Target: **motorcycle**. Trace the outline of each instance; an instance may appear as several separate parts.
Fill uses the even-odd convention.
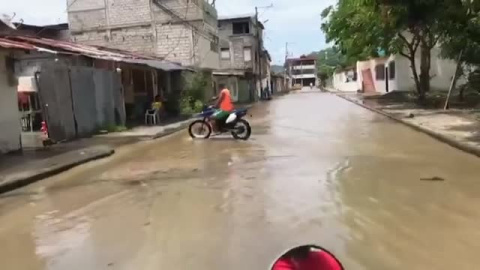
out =
[[[317,270],[344,270],[344,268],[340,261],[329,251],[321,247],[313,245],[306,245],[292,248],[275,261],[270,269],[273,270],[310,270],[314,269]]]
[[[247,115],[248,109],[239,109],[232,112],[225,122],[218,127],[219,131],[218,135],[224,133],[231,133],[234,138],[238,140],[249,140],[251,133],[251,127],[248,121],[242,118]],[[216,111],[212,106],[204,106],[203,111],[194,117],[201,119],[196,120],[190,124],[189,129],[189,134],[192,138],[197,139],[207,139],[212,135],[213,129],[210,123],[211,118]]]

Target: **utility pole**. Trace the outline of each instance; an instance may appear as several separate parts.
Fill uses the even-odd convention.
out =
[[[262,47],[260,33],[260,28],[258,14],[258,7],[255,7],[255,19],[256,27],[257,47],[257,51],[258,71],[259,77],[258,81],[259,81],[261,97],[262,97],[263,90],[262,85],[262,57]]]
[[[263,90],[262,83],[262,66],[263,46],[262,41],[263,37],[260,34],[262,30],[260,27],[258,9],[260,8],[264,9],[268,9],[273,7],[273,3],[271,5],[263,7],[255,7],[255,15],[256,33],[257,43],[258,49],[257,47],[258,63],[259,72],[258,70],[259,78],[260,88],[261,94]]]
[[[288,42],[286,42],[285,45],[285,60],[284,64],[285,66],[284,83],[285,90],[289,89],[288,88],[287,83],[287,74],[289,71],[289,65],[287,61],[288,61]]]

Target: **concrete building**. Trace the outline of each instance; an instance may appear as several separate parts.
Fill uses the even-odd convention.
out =
[[[217,10],[205,0],[106,0],[102,1],[88,0],[67,0],[69,25],[73,41],[81,44],[94,45],[120,49],[152,55],[176,62],[186,66],[215,69],[219,67],[218,37],[217,28]]]
[[[292,79],[292,87],[299,87],[308,86],[312,83],[314,87],[318,85],[317,72],[317,59],[314,57],[301,56],[300,58],[295,58],[287,59],[287,69],[289,74]]]
[[[391,56],[380,58],[374,58],[364,61],[357,62],[355,67],[335,73],[333,83],[334,88],[341,91],[356,91],[384,93],[395,91],[411,91],[415,90],[415,84],[410,66],[409,59],[399,55],[391,55]],[[431,68],[430,72],[431,80],[431,88],[434,90],[448,90],[453,76],[455,72],[456,64],[454,60],[445,59],[440,56],[440,48],[434,48],[432,51]],[[417,63],[420,63],[420,56],[417,54]],[[419,70],[419,65],[416,69]]]
[[[240,102],[244,102],[253,101],[261,97],[262,90],[270,85],[270,57],[267,51],[263,47],[263,35],[264,27],[262,23],[257,21],[253,13],[248,15],[221,17],[218,21],[220,45],[220,68],[214,72],[217,83],[227,84],[231,91],[235,101]]]
[[[285,75],[282,73],[272,73],[271,76],[271,84],[272,94],[278,94],[287,92],[287,90],[285,87]]]

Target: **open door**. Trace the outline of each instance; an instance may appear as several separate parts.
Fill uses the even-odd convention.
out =
[[[373,77],[371,69],[365,69],[367,70],[362,70],[362,80],[363,92],[368,93],[376,92],[375,83],[374,85]]]

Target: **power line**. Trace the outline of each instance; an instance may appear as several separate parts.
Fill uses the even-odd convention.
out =
[[[161,56],[165,59],[176,49],[179,47],[180,43],[182,40],[185,33],[185,26],[182,30],[182,33],[178,39],[176,46],[174,46],[170,51],[169,50],[165,56]],[[187,19],[189,8],[189,1],[187,1],[187,5],[185,13],[185,20]],[[170,26],[171,28],[171,25]]]
[[[68,10],[72,5],[73,7],[73,3],[74,4],[79,0],[73,0],[69,5],[68,3],[66,10],[64,11],[68,12]]]
[[[161,8],[164,12],[168,14],[182,23],[188,26],[203,36],[211,41],[216,42],[214,34],[211,33],[199,28],[185,19],[184,19],[174,11],[172,10],[164,4],[163,5],[162,0],[153,0],[154,4]]]

